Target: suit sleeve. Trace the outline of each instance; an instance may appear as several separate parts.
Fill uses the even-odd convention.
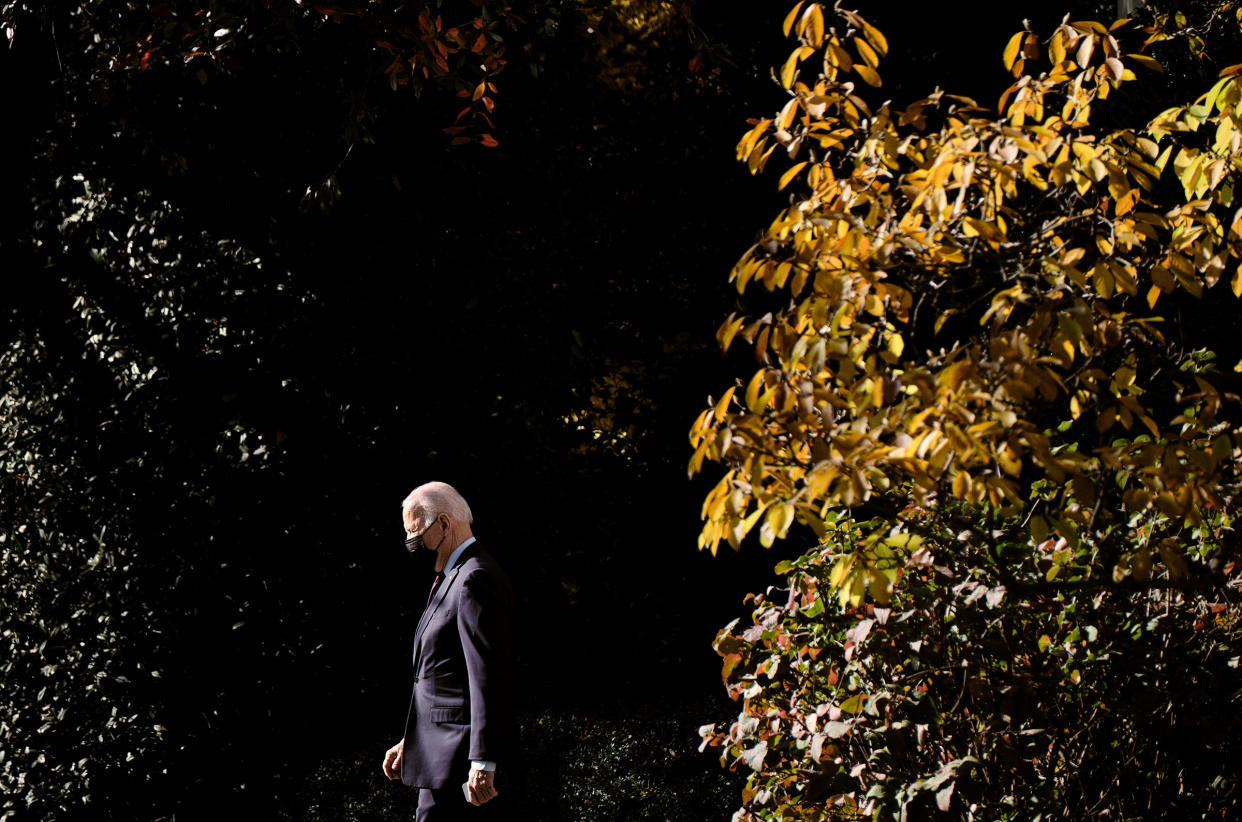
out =
[[[457,624],[467,667],[470,711],[469,760],[501,762],[505,756],[504,728],[510,716],[511,664],[512,643],[509,634],[512,618],[498,580],[484,568],[473,570],[463,581]]]

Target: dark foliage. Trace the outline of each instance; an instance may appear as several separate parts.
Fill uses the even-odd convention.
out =
[[[685,429],[707,390],[734,372],[717,356],[711,332],[732,301],[720,283],[770,206],[732,162],[731,140],[769,84],[769,33],[784,9],[716,3],[537,3],[493,22],[508,65],[495,73],[494,149],[475,143],[449,149],[450,129],[480,75],[459,60],[421,89],[388,82],[394,46],[412,55],[423,2],[386,17],[300,5],[205,0],[194,7],[93,0],[66,4],[0,3],[0,73],[10,94],[2,137],[12,179],[0,189],[0,244],[6,288],[0,307],[0,744],[5,818],[213,818],[232,811],[303,818],[308,778],[339,785],[378,777],[378,758],[398,729],[406,688],[406,645],[430,571],[402,553],[397,504],[413,484],[435,477],[455,483],[476,508],[478,531],[516,578],[525,604],[524,703],[535,746],[563,752],[593,714],[556,712],[563,697],[633,698],[632,719],[592,722],[567,769],[675,749],[676,761],[629,771],[623,792],[653,791],[635,811],[595,773],[599,813],[645,813],[687,780],[686,797],[706,796],[723,780],[684,751],[667,701],[641,702],[643,695],[701,694],[718,681],[707,639],[771,560],[752,553],[714,559],[692,552],[702,485],[685,481]],[[933,64],[960,73],[939,42],[910,52],[911,85]],[[576,819],[590,796],[566,792],[552,813]],[[338,818],[387,807],[379,798],[332,806]],[[476,5],[446,1],[444,15],[469,24]],[[486,128],[474,104],[466,134],[477,140]]]

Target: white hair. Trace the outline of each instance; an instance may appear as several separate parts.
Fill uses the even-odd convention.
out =
[[[402,513],[423,514],[424,520],[429,522],[446,513],[452,519],[470,524],[473,520],[470,508],[464,498],[451,486],[443,482],[429,482],[414,489],[405,499],[402,504]]]

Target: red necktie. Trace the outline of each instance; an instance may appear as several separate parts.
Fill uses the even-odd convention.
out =
[[[437,572],[430,590],[427,601],[427,606],[428,608],[439,585],[446,575],[442,572]]]

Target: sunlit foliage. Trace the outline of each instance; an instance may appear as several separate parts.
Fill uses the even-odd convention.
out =
[[[791,567],[789,604],[763,597],[753,626],[720,634],[726,683],[744,705],[738,724],[705,737],[754,770],[742,818],[819,818],[824,801],[847,816],[949,810],[994,820],[1094,806],[1127,816],[1155,796],[1174,796],[1185,773],[1160,769],[1161,735],[1134,729],[1152,718],[1128,710],[1115,685],[1134,665],[1153,681],[1149,692],[1170,711],[1187,699],[1160,648],[1177,641],[1192,669],[1232,641],[1235,541],[1232,522],[1242,463],[1236,343],[1220,337],[1242,287],[1242,215],[1234,201],[1242,110],[1242,65],[1213,65],[1207,38],[1237,42],[1236,4],[1217,3],[1199,25],[1166,15],[1156,23],[1065,21],[1049,33],[1018,31],[997,53],[1013,80],[994,109],[939,89],[901,108],[874,103],[890,45],[885,35],[855,12],[798,2],[783,24],[796,46],[776,72],[787,99],[774,115],[753,121],[736,152],[755,174],[779,157],[790,202],[734,268],[731,280],[744,298],[762,286],[768,314],[730,316],[717,335],[726,350],[740,337],[753,345],[761,368],[710,404],[691,428],[692,474],[717,461],[727,469],[703,504],[702,548],[738,543],[754,529],[768,547],[798,523],[813,529],[822,544]],[[1131,91],[1159,76],[1161,55],[1177,53],[1217,76],[1190,102],[1163,109]],[[1218,768],[1197,783],[1203,808],[1232,807],[1232,778]],[[1119,775],[1137,766],[1150,782],[1146,796],[1126,798]],[[1110,734],[1141,733],[1130,754],[1111,747]],[[1226,634],[1220,646],[1198,631],[1216,625]],[[1030,687],[1023,709],[999,704]],[[1162,604],[1169,625],[1146,622]],[[1185,671],[1202,690],[1215,680]]]

